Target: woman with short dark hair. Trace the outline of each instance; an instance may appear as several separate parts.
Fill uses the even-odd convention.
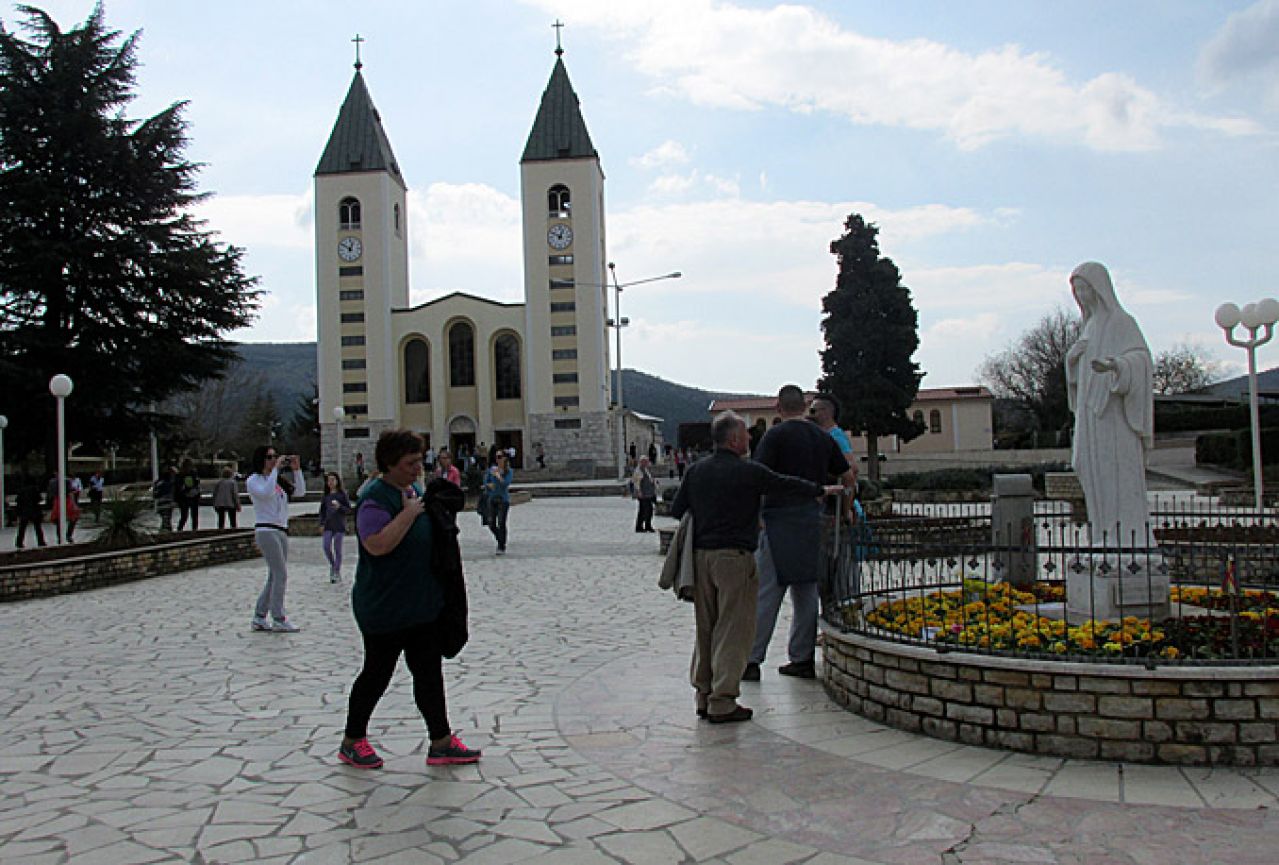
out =
[[[456,551],[454,516],[465,500],[460,489],[437,478],[427,492],[420,485],[425,444],[421,437],[407,430],[390,430],[380,435],[374,455],[381,477],[370,482],[360,495],[356,516],[359,556],[352,598],[353,612],[364,643],[364,665],[352,686],[339,760],[355,767],[376,769],[384,763],[367,739],[367,726],[373,711],[390,682],[402,653],[413,677],[414,700],[428,727],[430,741],[427,765],[467,764],[479,761],[482,752],[466,747],[449,727],[442,667],[444,654],[451,656],[460,649],[446,634],[449,601],[437,547],[451,543]],[[457,577],[460,581],[460,554],[456,556]],[[447,516],[437,516],[437,510],[448,510]]]
[[[254,506],[255,541],[267,562],[268,574],[266,582],[257,600],[252,625],[253,630],[292,633],[299,631],[299,627],[287,618],[283,602],[287,583],[288,527],[288,499],[305,496],[305,480],[295,457],[280,455],[273,446],[259,446],[251,457],[252,473],[246,481],[246,487]],[[292,472],[292,482],[283,476],[281,472]]]

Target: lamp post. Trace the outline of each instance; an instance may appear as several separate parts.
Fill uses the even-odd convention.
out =
[[[1256,348],[1270,341],[1273,335],[1275,325],[1279,320],[1279,302],[1271,297],[1258,302],[1246,304],[1241,310],[1235,303],[1225,303],[1218,307],[1215,313],[1215,322],[1224,330],[1227,344],[1245,349],[1247,354],[1250,398],[1250,412],[1255,509],[1260,512],[1263,508],[1263,480],[1255,354]],[[1233,334],[1234,328],[1241,324],[1250,333],[1247,339],[1236,339]],[[1259,337],[1258,331],[1264,331]]]
[[[342,446],[343,423],[345,418],[345,412],[343,406],[335,406],[332,412],[336,425],[336,451],[337,455],[336,464],[336,472],[340,480],[343,475]]]
[[[0,414],[0,529],[4,528],[5,524],[5,505],[6,501],[5,494],[5,466],[3,446],[3,435],[8,423],[6,416]]]
[[[606,322],[615,328],[616,340],[617,410],[617,455],[619,479],[625,479],[626,472],[625,423],[624,392],[622,368],[622,329],[629,324],[629,319],[621,316],[620,309],[620,298],[622,290],[636,285],[669,279],[682,279],[682,272],[677,271],[659,276],[636,280],[625,283],[619,283],[616,276],[615,263],[609,262],[608,267],[612,285],[604,284],[605,288],[612,287],[615,293],[614,316]]]
[[[156,403],[152,402],[149,407],[150,416],[150,448],[151,482],[153,487],[158,482],[160,474],[158,463],[158,443],[155,428],[155,417],[157,410]]]
[[[73,383],[70,377],[64,374],[57,374],[52,377],[49,383],[49,390],[56,400],[57,410],[56,418],[57,436],[57,483],[55,495],[62,497],[58,500],[58,539],[60,545],[66,542],[66,506],[67,500],[66,477],[65,418],[64,407],[65,399],[72,393]]]

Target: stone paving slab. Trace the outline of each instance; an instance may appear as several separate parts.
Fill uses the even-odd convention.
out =
[[[371,735],[388,762],[383,771],[362,772],[335,762],[348,689],[359,662],[359,639],[349,612],[349,583],[330,585],[317,538],[291,539],[290,614],[305,630],[295,635],[251,633],[248,613],[263,579],[262,562],[246,562],[0,608],[0,716],[11,736],[0,766],[0,862],[13,863],[263,862],[268,863],[756,863],[1271,862],[1279,771],[1131,766],[1038,758],[938,742],[880,726],[833,707],[818,684],[776,676],[787,621],[783,618],[762,683],[745,685],[743,701],[758,710],[754,723],[716,727],[697,721],[686,682],[692,609],[657,590],[656,536],[633,534],[634,503],[608,499],[547,499],[512,509],[510,554],[500,559],[474,514],[463,514],[463,544],[472,601],[472,644],[446,667],[452,721],[464,738],[486,752],[477,766],[426,768],[423,728],[402,669],[372,720]]]

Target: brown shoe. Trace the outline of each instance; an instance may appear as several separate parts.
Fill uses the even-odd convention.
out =
[[[750,708],[738,705],[734,709],[729,712],[720,714],[708,714],[707,718],[710,723],[717,724],[740,722],[749,721],[753,716],[753,712]]]

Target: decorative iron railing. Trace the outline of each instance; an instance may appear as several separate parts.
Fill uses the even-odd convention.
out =
[[[828,569],[822,588],[824,621],[839,630],[937,649],[1100,663],[1279,663],[1279,522],[1274,511],[1256,512],[1201,498],[1154,498],[1150,524],[1137,531],[1105,530],[1074,522],[1067,503],[1035,502],[1033,524],[994,526],[989,504],[897,504],[890,513],[873,516],[857,526],[833,529],[827,537]]]

